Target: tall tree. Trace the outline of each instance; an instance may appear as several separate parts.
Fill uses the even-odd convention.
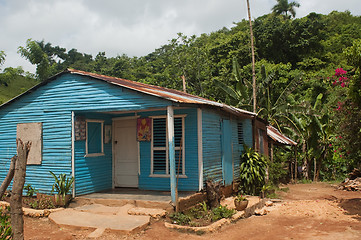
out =
[[[25,47],[20,46],[18,49],[18,53],[20,53],[22,57],[23,57],[30,61],[30,63],[36,65],[36,72],[38,79],[43,81],[43,80],[47,79],[50,75],[50,64],[48,56],[43,50],[39,44],[39,43],[31,39],[28,39]]]
[[[6,54],[5,53],[4,51],[0,51],[0,66],[4,63]]]
[[[295,7],[300,7],[300,4],[294,1],[290,2],[287,0],[277,0],[277,4],[272,8],[273,13],[280,15],[284,15],[287,17],[285,18],[290,18],[292,15],[293,19],[296,15]],[[290,13],[290,15],[287,14]]]

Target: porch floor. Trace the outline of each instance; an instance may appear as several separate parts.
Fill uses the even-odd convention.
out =
[[[134,188],[116,188],[114,189],[108,190],[100,192],[84,195],[80,198],[94,199],[98,199],[119,200],[135,200],[161,202],[171,202],[171,193],[167,191],[142,190]],[[183,192],[183,191],[178,193],[179,198],[186,197],[191,195],[196,192]]]

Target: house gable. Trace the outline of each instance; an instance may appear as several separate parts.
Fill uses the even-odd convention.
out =
[[[83,112],[98,112],[138,110],[157,108],[163,108],[172,103],[170,101],[113,85],[87,76],[81,76],[68,73],[61,75],[45,84],[40,85],[34,89],[20,96],[4,105],[0,109],[0,182],[6,176],[9,166],[11,157],[16,154],[16,127],[18,123],[24,123],[35,122],[42,123],[42,133],[43,137],[42,156],[43,156],[41,165],[31,165],[27,166],[27,175],[26,179],[31,181],[35,188],[41,191],[48,191],[53,183],[53,178],[48,171],[52,171],[56,174],[65,173],[70,176],[72,172],[71,162],[72,156],[72,111],[80,113]]]

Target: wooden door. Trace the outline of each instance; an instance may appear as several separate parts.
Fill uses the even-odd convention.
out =
[[[138,145],[136,139],[136,119],[128,119],[124,120],[116,120],[114,123],[114,163],[115,170],[114,171],[114,175],[115,187],[138,187]]]

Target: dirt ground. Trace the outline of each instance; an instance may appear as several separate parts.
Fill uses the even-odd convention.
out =
[[[97,239],[140,239],[144,240],[157,239],[218,239],[222,240],[243,239],[255,239],[259,240],[266,239],[291,239],[346,240],[361,239],[361,192],[350,192],[338,190],[334,187],[325,183],[316,183],[314,184],[292,184],[285,186],[289,188],[289,192],[280,192],[281,202],[271,207],[267,207],[268,214],[263,216],[254,216],[223,227],[218,232],[200,235],[189,233],[180,232],[176,230],[170,230],[164,227],[164,221],[159,221],[151,224],[146,230],[136,234],[125,236],[115,232],[104,232],[102,236]],[[29,218],[25,218],[25,239],[85,239],[94,229],[77,229],[66,227],[60,227],[50,221],[46,218],[37,219]]]

